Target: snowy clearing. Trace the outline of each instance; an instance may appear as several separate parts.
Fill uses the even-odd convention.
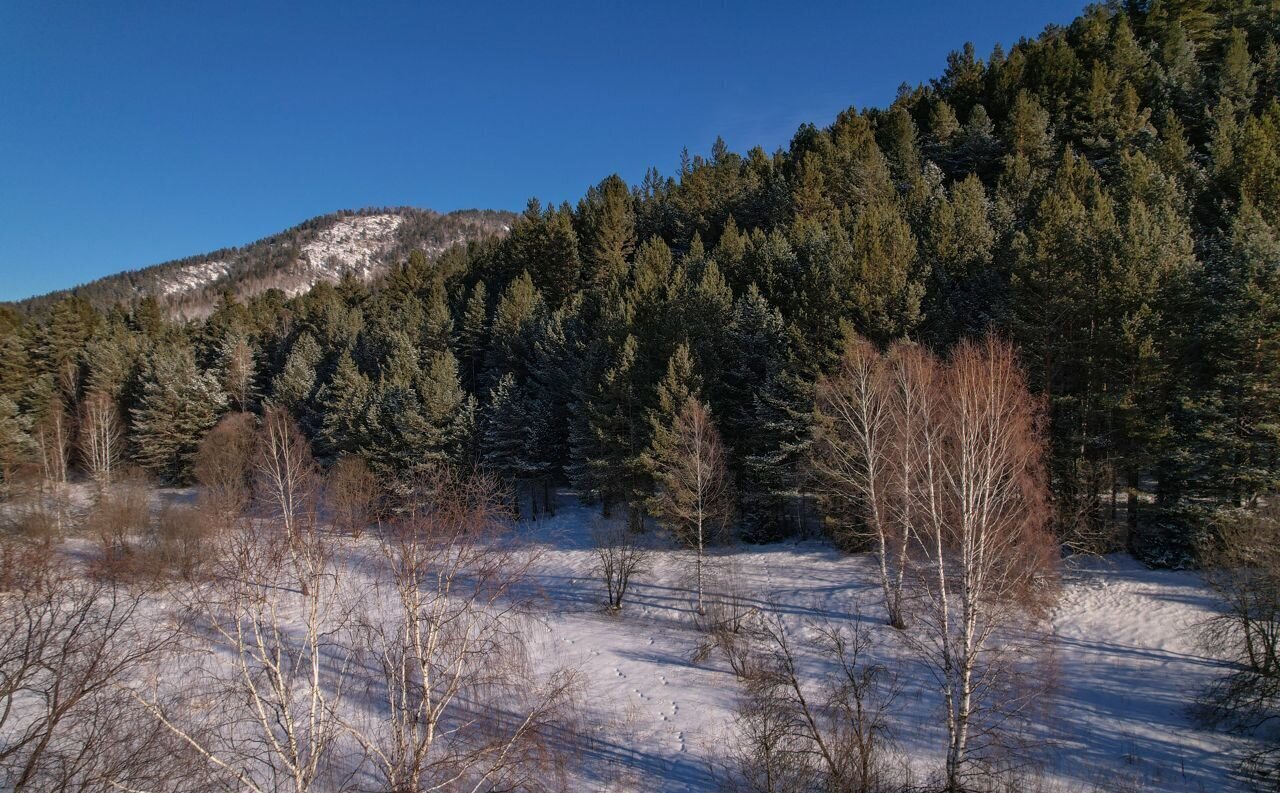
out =
[[[1185,707],[1219,668],[1196,647],[1193,626],[1213,609],[1207,591],[1194,573],[1150,570],[1125,555],[1075,562],[1064,571],[1063,597],[1052,621],[1061,686],[1039,752],[1045,775],[1066,790],[1086,789],[1097,782],[1161,791],[1218,791],[1234,786],[1230,774],[1237,739],[1194,727]],[[584,697],[599,735],[582,769],[592,783],[611,790],[711,790],[715,782],[710,770],[730,731],[740,685],[718,654],[697,665],[690,662],[704,636],[694,626],[687,554],[673,550],[658,552],[649,573],[638,578],[621,614],[612,616],[601,609],[602,587],[592,575],[594,560],[589,530],[599,510],[564,499],[556,516],[525,524],[543,553],[537,573],[550,605],[535,654],[547,668],[565,664],[582,669],[589,689]],[[791,631],[816,621],[860,618],[873,625],[878,653],[902,674],[906,686],[895,716],[899,742],[919,779],[926,778],[942,765],[945,734],[925,672],[909,660],[880,616],[878,587],[869,557],[845,555],[820,542],[735,547],[719,557],[720,570],[732,569],[757,606],[780,610]]]

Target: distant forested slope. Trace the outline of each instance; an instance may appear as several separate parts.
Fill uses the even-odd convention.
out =
[[[238,248],[227,248],[101,278],[83,285],[16,302],[13,306],[23,312],[39,314],[64,297],[80,297],[102,309],[118,303],[129,304],[147,295],[157,297],[173,315],[200,316],[207,314],[222,293],[229,292],[243,298],[277,287],[294,295],[321,279],[335,281],[349,271],[366,278],[386,271],[393,262],[403,261],[414,248],[435,256],[452,245],[504,232],[514,217],[511,213],[487,210],[468,210],[443,214],[427,210],[401,207],[338,212],[313,218],[282,232]]]

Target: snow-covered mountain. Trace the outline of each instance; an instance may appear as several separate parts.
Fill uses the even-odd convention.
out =
[[[243,299],[276,288],[291,296],[305,292],[321,281],[336,282],[347,273],[366,282],[383,274],[395,263],[404,261],[415,248],[431,259],[454,245],[506,233],[514,217],[511,213],[483,210],[467,210],[444,214],[414,208],[397,208],[340,212],[315,218],[278,234],[238,248],[227,249],[109,276],[78,287],[20,301],[20,306],[34,311],[68,294],[78,295],[102,307],[116,303],[129,303],[148,295],[153,296],[175,317],[197,318],[209,313],[222,293],[229,291]]]

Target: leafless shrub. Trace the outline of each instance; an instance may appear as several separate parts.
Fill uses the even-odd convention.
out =
[[[651,550],[636,533],[624,526],[611,523],[600,523],[593,528],[592,533],[596,556],[595,576],[604,584],[607,607],[614,612],[621,611],[632,577],[648,572],[651,559]]]
[[[0,786],[15,790],[195,789],[189,778],[183,783],[177,754],[150,720],[141,719],[133,700],[121,687],[163,657],[173,637],[139,618],[144,596],[115,582],[86,577],[57,558],[47,546],[5,542],[2,550],[5,560],[0,597]]]
[[[102,562],[108,566],[118,563],[133,550],[131,538],[143,534],[148,528],[150,521],[150,494],[144,479],[135,477],[119,481],[102,491],[97,502],[89,510],[85,520],[85,528],[100,544],[102,552]]]
[[[22,496],[17,496],[7,505],[4,512],[6,528],[13,535],[24,539],[48,544],[59,538],[62,527],[56,511],[42,493],[43,484],[29,489],[24,488]]]
[[[363,458],[357,456],[343,455],[328,472],[325,485],[326,503],[332,511],[334,524],[337,529],[358,538],[373,519],[375,507],[380,493],[378,481]]]
[[[756,629],[762,660],[759,673],[750,680],[737,722],[740,743],[732,753],[727,787],[736,790],[793,791],[821,790],[848,793],[871,793],[901,789],[902,779],[895,772],[891,712],[901,689],[892,671],[868,658],[873,646],[870,629],[856,621],[848,628],[826,624],[811,626],[815,635],[801,646],[818,654],[834,668],[816,685],[806,684],[800,669],[797,648],[777,614],[760,619]]]
[[[735,567],[730,564],[713,577],[712,594],[703,613],[695,615],[695,626],[708,637],[696,648],[693,663],[702,663],[716,650],[720,651],[738,679],[749,680],[759,675],[760,667],[756,643],[760,612],[748,595]]]
[[[244,514],[252,498],[252,476],[255,445],[256,418],[250,413],[234,413],[223,418],[204,438],[194,461],[195,480],[201,485],[200,503],[207,516],[221,527],[227,528]]]
[[[384,527],[380,538],[385,571],[373,593],[374,602],[388,601],[389,609],[375,611],[365,626],[367,652],[381,673],[373,684],[373,698],[385,703],[386,712],[378,725],[356,730],[371,759],[381,789],[393,791],[460,790],[542,790],[554,787],[560,762],[573,750],[563,743],[572,710],[575,677],[564,670],[539,678],[527,669],[522,624],[521,586],[534,557],[513,544],[503,498],[494,480],[478,477],[460,479],[444,471],[428,486],[420,488],[401,518]]]
[[[715,771],[719,788],[727,793],[808,793],[819,789],[816,770],[810,760],[809,746],[789,699],[781,688],[766,682],[759,681],[749,686],[738,708],[734,723],[734,738]]]
[[[187,505],[164,504],[152,523],[150,549],[154,557],[156,570],[171,571],[186,580],[201,577],[213,562],[212,556],[217,552],[215,527],[211,525],[205,512]]]
[[[1200,697],[1196,709],[1198,717],[1208,724],[1259,737],[1262,746],[1245,757],[1242,769],[1253,779],[1273,789],[1280,776],[1280,653],[1280,506],[1273,502],[1257,509],[1236,511],[1219,520],[1216,539],[1202,549],[1206,581],[1224,607],[1221,612],[1200,624],[1201,641],[1206,650],[1221,656],[1230,665],[1228,672],[1213,682]]]

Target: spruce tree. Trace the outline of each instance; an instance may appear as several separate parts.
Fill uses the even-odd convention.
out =
[[[20,414],[16,403],[8,396],[0,395],[0,500],[7,498],[18,468],[28,457],[33,447],[26,418]]]
[[[166,345],[156,349],[149,357],[144,368],[141,398],[132,415],[134,459],[166,482],[183,483],[190,481],[193,459],[205,434],[226,410],[228,401],[215,373],[198,370],[193,351],[187,346]]]
[[[488,344],[488,330],[489,322],[487,289],[483,280],[474,283],[467,300],[461,325],[458,331],[457,346],[462,365],[464,387],[471,393],[475,393],[482,370],[485,354]]]
[[[340,358],[331,380],[321,388],[317,397],[322,420],[317,439],[318,450],[323,456],[336,457],[343,452],[354,453],[367,448],[370,443],[366,421],[373,386],[359,370],[349,352],[344,352]]]
[[[519,515],[519,487],[528,470],[526,463],[528,428],[524,397],[512,374],[505,373],[491,392],[484,410],[483,429],[482,462],[486,469],[498,477],[510,487],[514,497],[515,511]]]
[[[625,182],[616,175],[612,175],[590,190],[576,209],[583,248],[583,274],[584,286],[600,286],[612,280],[622,280],[629,270],[631,256],[636,246],[636,213],[632,196]]]

